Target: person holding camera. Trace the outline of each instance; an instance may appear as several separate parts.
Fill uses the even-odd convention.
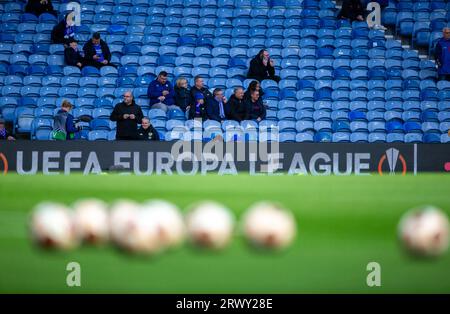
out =
[[[227,104],[227,100],[223,93],[222,89],[218,88],[216,88],[213,92],[213,98],[208,101],[207,104],[206,108],[207,114],[208,119],[215,120],[220,122],[224,120],[226,120],[226,118],[229,114],[228,106]]]
[[[261,82],[266,79],[275,80],[273,81],[280,82],[280,77],[275,75],[274,60],[270,58],[270,54],[266,49],[262,49],[251,61],[249,70],[246,78],[255,79]]]
[[[69,112],[72,110],[73,106],[67,99],[62,102],[61,108],[56,114],[54,118],[54,122],[53,126],[52,137],[55,140],[73,140],[79,138],[79,132],[81,131],[81,127],[76,125],[74,122],[74,116]]]

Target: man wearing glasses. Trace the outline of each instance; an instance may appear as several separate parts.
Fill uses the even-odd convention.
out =
[[[118,140],[137,140],[138,138],[137,126],[140,124],[143,118],[143,113],[141,107],[135,103],[131,91],[124,92],[123,102],[117,104],[111,114],[110,119],[113,121],[117,121],[116,138]]]
[[[443,30],[443,36],[437,43],[435,50],[435,59],[438,66],[438,74],[440,80],[450,80],[450,28],[446,26]]]

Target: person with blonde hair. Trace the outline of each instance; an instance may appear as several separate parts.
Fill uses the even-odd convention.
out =
[[[74,106],[67,100],[62,101],[61,109],[57,113],[54,118],[54,122],[52,134],[52,138],[56,140],[72,140],[76,138],[76,134],[82,129],[76,126],[74,122],[74,117],[70,112]]]
[[[189,107],[191,99],[190,94],[188,88],[188,83],[186,78],[178,78],[174,89],[175,91],[175,104],[184,112],[189,111]]]

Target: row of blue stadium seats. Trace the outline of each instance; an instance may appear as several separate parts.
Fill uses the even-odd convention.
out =
[[[329,46],[318,49],[306,48],[299,49],[293,47],[281,49],[281,56],[271,56],[275,61],[275,69],[299,69],[310,68],[314,69],[327,68],[331,69],[343,67],[347,69],[369,69],[377,67],[388,69],[394,67],[400,69],[411,69],[415,70],[436,68],[435,64],[428,60],[422,60],[414,54],[394,50],[386,51],[384,49],[374,48],[370,50],[355,48],[351,55],[344,55],[347,49],[336,49]],[[247,50],[242,48],[233,48],[229,50],[222,48],[214,48],[212,51],[206,48],[179,47],[178,49],[165,49],[169,47],[152,48],[145,46],[141,49],[135,46],[124,46],[129,48],[123,48],[128,54],[122,56],[120,52],[118,57],[113,50],[112,62],[124,66],[159,66],[164,65],[208,68],[212,67],[225,68],[237,68],[244,69],[248,68],[251,58],[247,56]],[[30,54],[23,51],[14,53],[8,52],[0,52],[0,63],[6,65],[11,64],[27,66],[32,65],[44,66],[51,65],[64,65],[64,55],[56,54],[49,55],[40,53]],[[135,53],[129,51],[132,47],[136,47]],[[140,49],[146,54],[144,55],[137,54]],[[259,53],[259,49],[251,52]],[[363,54],[367,52],[367,57]]]
[[[151,27],[143,29],[143,33],[133,33],[128,35],[125,31],[121,34],[108,35],[108,30],[93,26],[92,31],[96,31],[103,35],[107,43],[111,45],[140,44],[162,45],[172,47],[182,46],[217,47],[221,46],[225,48],[234,47],[246,47],[243,40],[252,38],[255,46],[264,43],[265,47],[282,48],[293,46],[314,48],[329,45],[334,45],[338,47],[349,47],[362,48],[385,47],[388,43],[379,35],[371,38],[369,32],[363,31],[352,31],[348,29],[331,30],[327,32],[313,32],[313,29],[300,30],[294,29],[269,29],[269,30],[254,28],[250,31],[244,30],[218,28],[207,33],[204,28],[186,27]],[[26,32],[15,33],[8,30],[0,32],[0,41],[4,43],[31,44],[52,44],[49,31],[40,33]],[[75,38],[83,43],[90,39],[90,33],[76,33]],[[322,39],[317,43],[305,39],[316,40]],[[348,42],[353,39],[362,39],[359,41]],[[346,30],[348,35],[344,34]]]
[[[410,111],[401,112],[395,111],[370,111],[366,113],[362,111],[351,111],[339,110],[331,112],[327,110],[308,111],[304,110],[300,111],[281,110],[274,112],[275,116],[270,116],[271,112],[269,111],[266,119],[260,123],[260,127],[277,126],[282,132],[290,129],[299,130],[313,129],[319,131],[324,129],[356,131],[362,129],[372,132],[381,129],[391,132],[431,131],[447,132],[450,121],[450,111],[442,111],[438,113],[431,110],[426,110],[422,112]],[[145,113],[152,121],[155,127],[171,129],[175,126],[184,126],[185,114],[180,110],[171,110],[168,114],[158,109],[152,109]],[[29,121],[35,118],[46,119],[52,118],[59,109],[40,108],[36,109],[20,107],[14,110],[14,120],[20,128],[21,121]],[[107,108],[98,108],[94,110],[82,108],[75,108],[72,113],[76,118],[91,119],[109,119],[112,110]],[[239,126],[238,122],[230,120],[222,123],[224,130],[230,126]],[[221,127],[219,122],[209,120],[203,124],[204,128],[211,126]],[[247,129],[250,124],[247,120],[240,124]],[[257,124],[253,121],[253,128],[258,128]],[[279,122],[273,120],[278,118]]]
[[[260,122],[259,125],[254,121],[242,121],[241,123],[231,120],[224,121],[223,123],[211,120],[196,123],[192,120],[183,121],[178,119],[164,120],[155,118],[151,118],[151,123],[157,130],[166,131],[178,130],[186,132],[190,130],[209,130],[213,129],[226,131],[230,129],[242,129],[242,131],[256,130],[265,130],[272,129],[278,132],[292,132],[319,131],[342,132],[346,133],[357,132],[416,133],[447,133],[450,129],[450,118],[442,122],[422,122],[413,121],[403,122],[399,120],[383,121],[358,121],[334,120],[336,121],[319,120],[315,121],[303,120],[296,121],[284,120],[278,122],[267,120]],[[51,116],[34,116],[24,110],[16,120],[16,127],[19,132],[24,132],[33,133],[33,130],[51,126],[53,120]],[[87,122],[79,123],[87,130],[114,130],[116,127],[116,123],[109,120],[109,116],[102,115]]]
[[[170,7],[173,8],[243,8],[253,7],[262,8],[302,8],[313,9],[334,7],[333,1],[327,0],[324,1],[310,0],[305,1],[301,0],[205,0],[200,2],[193,0],[80,0],[79,2],[84,6],[100,5],[109,6],[143,7],[164,8]],[[20,13],[23,9],[23,5],[20,3],[10,3],[6,2],[0,9],[0,12],[15,12]],[[63,5],[67,0],[53,0],[52,3],[58,5]]]
[[[76,34],[84,35],[88,35],[96,31],[106,36],[109,42],[113,41],[117,38],[122,39],[128,34],[128,36],[153,36],[158,38],[171,37],[183,37],[183,36],[208,39],[219,38],[301,38],[325,38],[340,39],[367,38],[372,40],[377,39],[384,40],[384,34],[381,30],[368,29],[366,22],[358,22],[363,23],[364,27],[350,26],[340,26],[321,23],[320,29],[314,28],[301,28],[301,26],[294,24],[288,27],[284,26],[288,21],[294,23],[294,21],[286,20],[286,22],[278,27],[274,25],[267,25],[265,20],[256,19],[251,21],[251,26],[237,25],[229,28],[217,27],[204,28],[199,26],[196,20],[182,27],[166,26],[159,24],[147,26],[143,25],[132,25],[128,26],[118,25],[106,25],[98,24],[75,26],[74,30]],[[22,34],[32,35],[36,33],[43,33],[42,40],[46,39],[44,35],[50,34],[54,24],[42,23],[38,24],[5,22],[0,27],[0,33],[4,36],[4,40],[15,40],[15,36]],[[19,38],[17,40],[25,40],[29,39],[25,35],[25,39]]]
[[[351,102],[386,101],[397,101],[401,102],[406,101],[450,101],[450,90],[444,90],[438,91],[430,89],[420,90],[411,89],[402,91],[398,90],[351,90],[353,91],[339,89],[335,90],[329,87],[323,87],[316,90],[301,90],[297,92],[294,90],[285,88],[279,91],[271,89],[266,90],[263,97],[266,101],[275,100],[289,101],[294,104],[298,101],[344,101]],[[127,91],[132,91],[135,98],[147,98],[147,87],[134,88],[128,87],[103,87],[99,88],[91,87],[57,87],[47,86],[43,87],[31,86],[15,86],[9,85],[1,88],[0,96],[9,97],[56,97],[79,98],[120,98]],[[213,88],[220,88],[229,90],[225,94],[232,93],[233,87],[227,89],[226,85],[215,84]],[[220,80],[209,80],[210,83],[216,83]],[[237,84],[238,87],[243,84]]]
[[[261,84],[262,89],[269,92],[268,96],[277,97],[273,92],[278,92],[278,98],[294,97],[292,92],[298,94],[297,90],[317,92],[322,91],[322,95],[332,94],[328,97],[347,97],[345,91],[349,92],[348,97],[352,96],[351,91],[367,91],[367,99],[376,98],[382,98],[386,95],[390,98],[404,98],[419,97],[425,100],[440,99],[439,92],[450,90],[450,82],[443,80],[437,82],[433,80],[403,79],[394,80],[372,79],[368,81],[362,80],[344,80],[337,78],[320,80],[313,79],[303,80],[294,79],[290,80],[282,80],[278,83],[271,80],[264,80]],[[113,95],[120,93],[110,90],[116,88],[146,88],[157,76],[152,74],[133,79],[129,77],[82,77],[66,76],[62,77],[54,76],[29,76],[21,77],[16,75],[0,76],[0,95],[15,97],[20,93],[36,93],[38,88],[42,88],[43,95],[50,97],[57,97],[67,92],[61,87],[68,88],[108,88],[99,93],[109,93]],[[225,88],[232,91],[236,87],[243,87],[247,89],[252,80],[226,79]],[[214,88],[217,81],[204,79],[205,85]],[[93,95],[98,95],[97,91],[90,89],[85,91]],[[142,90],[137,90],[140,95],[144,94]],[[422,92],[417,97],[417,91]],[[191,85],[195,82],[190,80]]]
[[[377,142],[400,143],[450,143],[450,136],[447,134],[438,135],[433,133],[427,134],[409,133],[405,134],[393,133],[388,134],[384,133],[366,133],[362,132],[348,133],[338,132],[334,133],[324,132],[318,132],[315,134],[308,132],[297,133],[291,132],[282,133],[276,136],[270,133],[244,133],[231,131],[223,132],[209,132],[205,133],[183,132],[173,132],[175,131],[166,132],[158,131],[161,140],[172,141],[180,140],[191,141],[209,141],[220,135],[226,141],[234,141],[238,142],[249,141],[268,141],[291,142],[366,142],[373,143]],[[104,141],[111,141],[115,140],[115,131],[95,130],[96,131],[82,132],[82,139],[93,141],[101,140]],[[50,140],[50,130],[41,130],[36,133],[34,139],[41,140]]]
[[[22,77],[31,76],[46,76],[101,77],[124,77],[135,78],[148,75],[152,76],[163,71],[167,71],[169,79],[181,77],[191,78],[197,76],[210,80],[211,87],[221,85],[226,86],[227,79],[232,79],[245,80],[247,73],[247,69],[237,68],[224,69],[219,67],[211,68],[204,68],[200,67],[192,69],[188,67],[167,65],[154,67],[152,66],[122,66],[117,69],[110,66],[104,67],[99,70],[92,67],[86,67],[81,70],[77,67],[53,65],[45,66],[31,65],[33,66],[27,66],[15,64],[9,66],[0,62],[0,75],[13,75]],[[438,77],[436,69],[412,70],[392,67],[386,70],[381,67],[368,70],[361,67],[352,70],[348,70],[344,68],[338,68],[333,70],[328,68],[312,69],[305,68],[300,70],[290,69],[284,69],[280,71],[280,76],[282,80],[338,80],[352,81],[357,80],[361,81],[376,80],[434,80]],[[216,84],[212,80],[217,80]]]

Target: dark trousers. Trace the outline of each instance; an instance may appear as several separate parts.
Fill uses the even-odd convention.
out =
[[[138,140],[137,136],[117,136],[116,134],[116,140]]]

